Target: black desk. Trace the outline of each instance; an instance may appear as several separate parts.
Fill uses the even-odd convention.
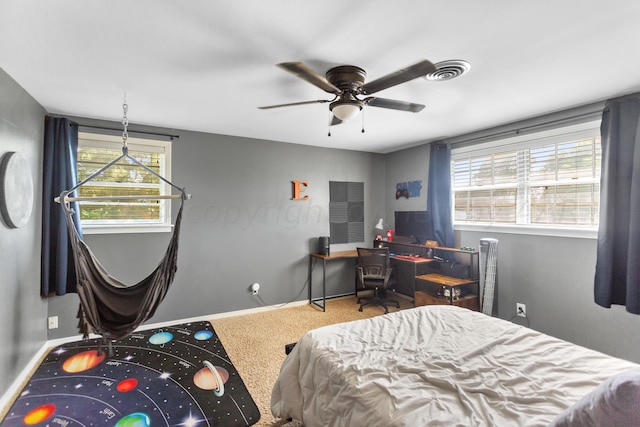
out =
[[[330,252],[330,255],[325,255],[318,253],[314,253],[310,254],[309,261],[308,277],[309,289],[308,293],[309,299],[309,303],[320,307],[324,311],[326,311],[326,267],[327,261],[350,259],[357,259],[358,255],[357,250],[351,250],[347,251]],[[313,298],[312,293],[312,267],[314,258],[322,260],[323,273],[322,296],[321,298]],[[320,299],[323,302],[320,304]]]
[[[395,291],[414,299],[415,289],[415,277],[426,273],[431,272],[431,266],[434,260],[429,258],[403,256],[399,255],[392,255],[390,258],[392,267],[395,267],[396,280]]]

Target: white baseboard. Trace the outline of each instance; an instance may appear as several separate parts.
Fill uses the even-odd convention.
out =
[[[35,354],[13,382],[0,398],[0,414],[1,414],[9,410],[9,405],[12,404],[17,395],[21,390],[24,379],[30,376],[32,372],[38,365],[40,361],[45,355],[49,349],[49,346],[46,341],[45,343]]]
[[[0,398],[0,414],[9,410],[9,407],[18,396],[23,384],[24,379],[28,377],[35,369],[41,360],[51,348],[67,343],[77,341],[82,339],[81,335],[60,338],[52,340],[47,340],[31,359],[15,380]],[[206,321],[224,318],[251,314],[284,308],[294,307],[308,305],[308,300],[302,300],[288,303],[227,312],[196,317],[175,320],[144,325],[138,328],[139,331],[163,327],[178,324]],[[99,335],[91,335],[90,338],[99,338]]]

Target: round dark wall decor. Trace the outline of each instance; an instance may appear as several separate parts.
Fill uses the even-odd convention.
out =
[[[6,152],[0,161],[0,213],[5,224],[10,228],[19,228],[24,226],[30,218],[33,206],[33,183],[30,170],[29,165],[25,157],[15,152]]]

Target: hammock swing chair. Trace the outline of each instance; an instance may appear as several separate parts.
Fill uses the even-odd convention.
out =
[[[183,188],[178,187],[133,157],[129,155],[127,144],[127,121],[126,116],[127,106],[125,102],[124,107],[124,125],[122,154],[72,188],[64,191],[54,200],[63,206],[65,213],[77,278],[77,291],[80,302],[78,313],[78,329],[86,340],[91,332],[102,336],[103,344],[115,339],[121,339],[129,335],[139,326],[151,317],[164,298],[173,280],[177,267],[178,244],[184,201],[190,197]],[[79,235],[73,221],[73,210],[69,203],[76,201],[115,200],[154,200],[179,198],[181,202],[175,223],[173,233],[164,256],[154,271],[138,283],[130,285],[121,282],[106,271]],[[159,196],[118,196],[70,197],[75,190],[100,175],[123,159],[134,163],[180,192],[180,194]]]

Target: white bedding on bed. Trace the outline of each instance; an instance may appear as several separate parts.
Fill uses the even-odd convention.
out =
[[[306,333],[283,362],[279,378],[273,388],[271,406],[274,417],[299,419],[306,427],[321,426],[407,426],[530,426],[547,425],[560,413],[612,375],[639,366],[633,363],[605,355],[543,334],[509,322],[453,306],[427,306],[397,312],[373,318],[324,327]]]

